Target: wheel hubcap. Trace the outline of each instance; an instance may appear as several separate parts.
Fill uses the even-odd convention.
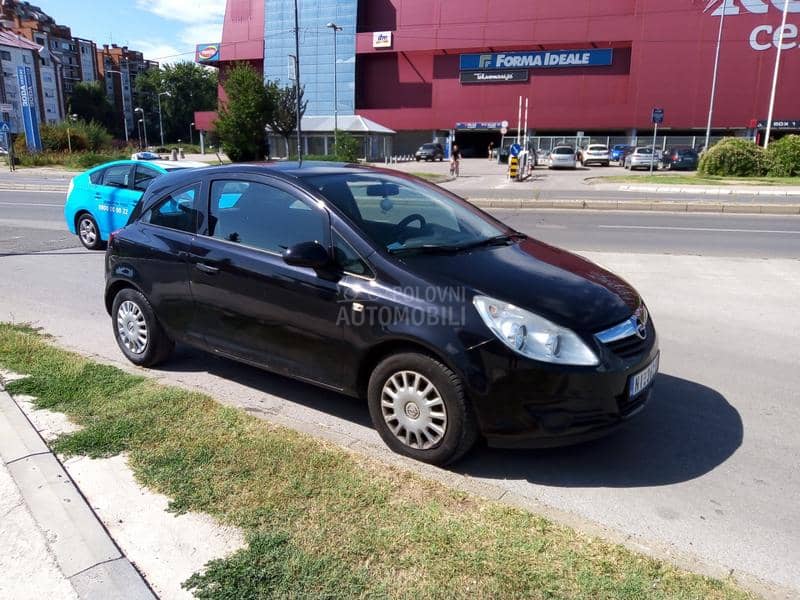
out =
[[[97,232],[93,222],[89,219],[81,219],[79,226],[79,234],[82,240],[88,245],[92,245],[96,242],[97,236]]]
[[[395,437],[408,447],[423,450],[433,448],[441,442],[447,430],[447,414],[444,402],[435,386],[422,374],[412,371],[401,371],[391,376],[386,382],[381,392],[381,406],[383,418]]]
[[[131,352],[135,354],[141,354],[146,350],[148,339],[148,333],[146,321],[143,313],[139,306],[131,301],[125,301],[120,305],[117,315],[117,329],[119,338],[123,345]]]

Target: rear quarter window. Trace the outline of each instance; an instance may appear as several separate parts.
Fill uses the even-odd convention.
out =
[[[89,177],[92,184],[98,185],[102,182],[105,171],[105,169],[98,169],[90,174]]]

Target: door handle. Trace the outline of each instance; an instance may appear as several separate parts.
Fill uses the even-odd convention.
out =
[[[211,274],[216,274],[219,272],[219,268],[208,265],[204,263],[196,263],[195,267],[200,271],[204,273]]]

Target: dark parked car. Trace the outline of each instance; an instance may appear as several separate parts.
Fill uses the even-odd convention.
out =
[[[375,427],[391,449],[426,462],[444,464],[460,458],[483,435],[491,445],[537,447],[570,444],[605,435],[637,413],[647,401],[658,369],[659,353],[656,331],[641,296],[625,281],[589,261],[521,234],[442,188],[396,172],[355,166],[285,163],[278,166],[236,165],[195,170],[156,178],[126,227],[112,236],[106,256],[105,302],[119,348],[132,363],[148,367],[167,359],[176,341],[366,400]]]
[[[663,154],[662,161],[665,169],[674,170],[697,170],[699,162],[699,155],[694,149],[687,147],[668,148]]]
[[[428,143],[422,145],[415,154],[415,157],[418,162],[423,160],[428,161],[432,161],[437,160],[441,162],[444,158],[444,150],[441,144]]]

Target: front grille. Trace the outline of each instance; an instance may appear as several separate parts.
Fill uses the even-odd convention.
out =
[[[642,339],[636,335],[632,336],[608,343],[607,346],[610,350],[622,358],[631,358],[640,354],[644,351],[647,342],[646,339]]]

